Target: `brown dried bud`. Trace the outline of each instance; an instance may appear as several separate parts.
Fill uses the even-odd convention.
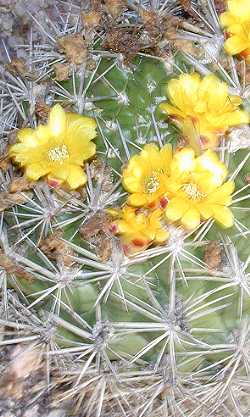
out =
[[[189,53],[194,56],[197,56],[198,52],[198,51],[193,42],[188,40],[180,39],[176,40],[174,40],[174,45],[175,49],[182,52]]]
[[[50,106],[48,106],[41,98],[39,101],[38,99],[35,105],[35,112],[38,117],[42,123],[46,123],[48,119],[48,117],[50,110]]]
[[[15,177],[10,184],[9,188],[9,192],[11,193],[15,193],[20,192],[27,191],[33,188],[34,183],[29,181],[28,181],[26,177]]]
[[[57,82],[58,81],[63,81],[68,79],[70,74],[70,68],[69,64],[58,63],[54,65],[55,73]]]
[[[105,165],[105,162],[99,159],[95,159],[90,165],[90,173],[93,179],[96,180],[101,187],[100,188],[101,191],[108,192],[112,190],[113,186],[113,175],[111,167]]]
[[[12,207],[17,204],[22,204],[26,202],[26,198],[25,195],[23,195],[17,192],[12,194],[8,192],[1,192],[0,195],[0,212],[2,212],[7,209]]]
[[[98,211],[98,212],[89,218],[81,227],[79,231],[81,236],[85,239],[88,240],[94,236],[95,236],[101,231],[107,232],[108,233],[110,225],[112,221],[112,216],[106,212],[104,211]]]
[[[69,35],[62,37],[57,40],[57,45],[58,43],[59,50],[65,53],[67,60],[71,63],[78,65],[85,63],[87,58],[88,53],[87,49],[86,44],[83,38],[80,34],[77,34],[73,35]]]
[[[14,274],[17,278],[21,278],[26,280],[30,282],[34,282],[34,277],[22,267],[18,265],[18,263],[13,259],[9,256],[5,254],[3,250],[0,247],[0,267],[1,267],[6,270],[7,274]]]
[[[184,11],[185,12],[189,14],[189,16],[194,17],[196,20],[197,16],[192,7],[192,1],[190,0],[180,0],[181,5]]]
[[[100,11],[96,10],[92,10],[92,11],[85,13],[87,12],[81,12],[81,15],[82,21],[87,30],[94,30],[100,26],[102,21],[102,14]]]
[[[140,8],[139,10],[139,14],[142,20],[144,25],[148,25],[148,26],[152,24],[154,25],[158,19],[158,15],[156,11],[150,10],[148,10],[144,8]]]
[[[17,135],[18,131],[16,130],[12,131],[8,134],[8,144],[11,145],[16,143],[17,141]]]
[[[214,0],[215,7],[218,13],[220,14],[226,11],[227,6],[226,5],[226,1],[224,0]]]
[[[248,64],[246,64],[246,68],[244,72],[243,73],[244,80],[247,86],[248,85],[250,84],[250,65]]]
[[[8,170],[11,164],[10,159],[8,155],[9,154],[6,154],[0,157],[0,170],[4,171],[5,173]]]
[[[25,60],[20,58],[13,58],[10,63],[6,65],[7,70],[13,74],[18,75],[20,75],[24,77],[32,77],[32,73],[28,70],[27,64]]]
[[[43,363],[41,362],[42,356],[40,353],[39,349],[31,345],[27,350],[27,346],[23,346],[20,344],[13,347],[11,353],[10,362],[1,376],[0,381],[0,393],[1,399],[10,397],[16,400],[20,400],[27,392],[27,388],[26,384],[35,373],[39,372],[42,378],[45,376],[41,368]]]
[[[72,258],[73,254],[74,254],[72,249],[67,245],[67,243],[62,240],[62,235],[63,235],[61,231],[57,231],[53,233],[50,236],[40,242],[39,249],[40,247],[41,251],[45,253],[49,259],[56,260],[63,263],[66,267],[68,267],[72,266],[73,262]]]
[[[169,40],[171,40],[176,39],[178,27],[181,25],[181,21],[178,17],[169,15],[165,17],[165,23],[166,21],[164,37]]]
[[[122,13],[125,9],[125,6],[124,1],[120,0],[105,0],[105,5],[108,12],[112,17],[112,18],[116,20]]]
[[[96,253],[99,258],[103,261],[107,261],[111,257],[112,251],[112,238],[111,234],[109,230],[113,220],[112,216],[104,211],[99,211],[87,220],[84,224],[79,231],[81,236],[86,240],[94,245],[96,249]]]
[[[144,25],[145,30],[146,30],[149,35],[149,43],[151,43],[156,44],[162,37],[163,30],[162,21],[159,14],[155,11],[151,10],[147,10],[143,8],[141,8],[139,12]]]
[[[138,39],[138,33],[130,31],[126,28],[111,28],[106,34],[104,45],[103,43],[104,48],[108,49],[113,52],[123,54],[126,62],[130,62],[137,54],[141,50],[141,45]]]
[[[96,237],[94,242],[96,250],[96,254],[101,261],[107,261],[111,258],[112,252],[112,239],[108,235],[101,231],[100,231]]]
[[[222,259],[222,250],[220,245],[218,241],[211,241],[206,245],[204,255],[204,261],[207,265],[209,269],[213,270],[217,270],[217,268],[221,265]]]
[[[249,184],[250,184],[250,174],[247,174],[245,178],[246,183]]]
[[[190,0],[180,0],[181,5],[184,11],[189,13],[192,9],[192,1]]]

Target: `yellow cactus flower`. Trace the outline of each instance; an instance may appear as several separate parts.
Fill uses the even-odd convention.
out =
[[[167,205],[167,200],[165,195],[167,187],[167,183],[169,167],[172,157],[172,149],[170,145],[165,145],[160,151],[156,144],[149,144],[144,146],[143,150],[141,151],[139,155],[132,156],[123,172],[123,187],[131,194],[128,199],[128,204],[137,207],[148,207],[153,208],[158,205],[163,208]]]
[[[231,227],[233,224],[233,217],[232,213],[228,207],[232,200],[231,196],[234,189],[234,185],[233,181],[224,182],[228,173],[225,165],[220,161],[215,152],[208,150],[198,157],[195,157],[194,149],[188,148],[184,148],[176,152],[171,163],[171,174],[169,180],[169,190],[170,200],[165,212],[167,219],[173,222],[180,222],[186,229],[190,230],[194,229],[200,224],[201,220],[206,220],[212,218],[224,227]]]
[[[111,226],[111,232],[120,236],[124,251],[126,255],[132,255],[144,250],[153,244],[161,244],[165,242],[169,235],[168,231],[162,226],[161,221],[163,212],[159,209],[152,211],[142,209],[138,209],[126,205],[122,209],[117,211],[116,216],[117,218]],[[114,210],[112,210],[112,214],[114,215]]]
[[[50,185],[54,187],[64,183],[71,189],[75,189],[85,184],[87,180],[86,175],[83,170],[84,162],[95,154],[96,150],[95,144],[91,141],[96,135],[96,123],[92,118],[86,117],[73,113],[66,113],[61,106],[57,104],[51,109],[47,126],[39,125],[36,129],[26,128],[20,130],[17,137],[19,142],[11,147],[9,153],[11,158],[22,167],[24,168],[26,177],[32,181],[36,181],[40,178],[46,176]]]
[[[227,11],[221,14],[220,19],[221,24],[226,30],[228,38],[225,42],[224,47],[226,51],[229,55],[237,55],[239,54],[250,62],[250,4],[249,0],[231,0],[227,2]]]
[[[213,148],[217,146],[220,138],[227,131],[229,127],[250,122],[248,112],[239,109],[241,102],[241,98],[237,96],[229,96],[228,87],[226,83],[221,81],[214,75],[208,75],[203,78],[197,73],[191,74],[181,74],[178,79],[173,79],[168,83],[167,92],[171,104],[165,102],[161,103],[160,107],[162,111],[173,117],[177,124],[183,132],[192,147],[196,150],[197,147],[201,149]],[[190,128],[190,122],[194,126],[193,131]],[[196,139],[195,137],[194,130],[198,132]]]

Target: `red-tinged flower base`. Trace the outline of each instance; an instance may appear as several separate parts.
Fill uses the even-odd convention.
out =
[[[141,247],[139,248],[146,246],[147,244],[148,243],[140,239],[133,239],[132,242],[132,244],[136,246],[137,247]]]
[[[54,179],[48,179],[48,185],[52,188],[57,188],[61,185],[61,181]]]
[[[160,206],[163,210],[164,209],[168,206],[169,201],[167,197],[162,197],[160,200]]]

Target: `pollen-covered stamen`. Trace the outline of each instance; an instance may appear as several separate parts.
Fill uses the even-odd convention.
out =
[[[145,189],[147,193],[153,193],[159,188],[160,182],[156,175],[151,175],[153,176],[148,177],[145,182]]]
[[[193,183],[187,183],[182,186],[182,190],[186,193],[187,197],[192,200],[199,200],[206,197],[207,194],[200,191],[197,185]]]
[[[69,158],[69,154],[68,149],[66,145],[62,145],[51,149],[48,152],[48,156],[51,162],[56,162],[62,163],[65,160]]]

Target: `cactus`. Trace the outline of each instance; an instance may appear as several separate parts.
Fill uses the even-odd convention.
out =
[[[45,364],[44,380],[35,395],[39,398],[47,396],[50,407],[65,407],[68,415],[104,417],[111,416],[141,417],[180,416],[243,416],[249,413],[250,298],[249,275],[249,187],[248,64],[237,56],[229,56],[223,48],[224,36],[219,19],[222,2],[210,0],[196,2],[176,0],[148,2],[107,0],[103,3],[94,1],[87,9],[66,5],[55,23],[47,16],[33,16],[34,24],[42,32],[41,45],[34,44],[31,36],[24,48],[28,54],[27,62],[13,60],[1,70],[1,114],[0,205],[0,303],[2,335],[0,347],[19,344],[30,354],[40,355]],[[50,174],[29,178],[26,162],[21,166],[17,156],[21,133],[26,127],[36,130],[38,126],[47,124],[54,108],[61,114],[75,113],[72,118],[97,126],[89,141],[94,144],[84,162],[85,180],[75,188],[73,180],[55,183]],[[230,123],[214,135],[213,150],[204,150],[203,135],[195,120],[182,114],[179,118],[165,106],[175,105],[168,91],[171,82],[195,71],[201,82],[210,74],[216,74],[218,90],[227,84],[229,101],[241,97],[230,116]],[[192,153],[196,165],[204,155],[218,155],[211,168],[228,171],[220,185],[234,181],[235,187],[226,196],[230,201],[222,214],[203,216],[193,228],[178,212],[173,200],[185,191],[192,200],[204,197],[183,181],[177,191],[169,190],[179,168],[176,159],[185,149]],[[149,145],[160,154],[164,150],[173,154],[166,169],[166,187],[159,200],[135,204],[126,178],[134,175],[132,167]],[[146,226],[136,230],[139,214]],[[234,224],[225,224],[229,212],[233,214]],[[8,372],[7,363],[2,362],[3,379]],[[51,158],[65,156],[60,148]]]

